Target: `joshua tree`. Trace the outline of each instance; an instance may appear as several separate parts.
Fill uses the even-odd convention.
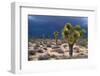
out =
[[[58,31],[54,32],[54,36],[56,44],[57,44],[58,38],[58,32],[56,32]]]
[[[73,54],[73,46],[79,38],[81,38],[84,34],[85,30],[80,27],[80,25],[73,26],[69,23],[65,24],[65,25],[63,29],[62,34],[62,35],[67,41],[69,45],[69,54],[71,58]]]

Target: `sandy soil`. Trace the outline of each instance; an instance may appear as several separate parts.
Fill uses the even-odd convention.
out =
[[[29,44],[28,49],[28,59],[29,61],[36,60],[48,60],[63,59],[75,59],[84,58],[88,58],[88,52],[87,48],[82,46],[78,45],[75,44],[73,48],[73,55],[71,58],[69,55],[69,50],[68,43],[61,42],[61,40],[58,40],[57,44],[56,46],[55,40],[49,40],[49,39],[42,41],[44,40],[38,39],[37,40],[29,41],[28,46]]]

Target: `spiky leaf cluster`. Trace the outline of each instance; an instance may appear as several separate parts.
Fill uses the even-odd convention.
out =
[[[62,32],[62,36],[66,39],[69,44],[74,44],[78,39],[84,35],[85,31],[85,30],[80,27],[80,25],[73,26],[69,23],[65,24],[65,25]]]

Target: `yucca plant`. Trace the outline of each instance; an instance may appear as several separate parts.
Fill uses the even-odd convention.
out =
[[[85,30],[80,27],[80,25],[73,26],[69,23],[68,23],[66,24],[65,25],[63,29],[62,34],[62,35],[67,42],[68,42],[69,46],[69,54],[71,58],[73,55],[73,47],[77,40],[83,36],[85,32]]]
[[[54,32],[54,38],[57,45],[58,37],[58,32],[56,32],[58,31]]]

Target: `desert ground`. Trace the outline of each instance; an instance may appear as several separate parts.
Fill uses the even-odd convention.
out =
[[[54,39],[44,39],[46,40],[40,39],[33,39],[29,41],[28,42],[28,61],[32,61],[35,60],[33,61],[38,60],[50,60],[65,59],[78,59],[82,58],[80,59],[88,58],[88,48],[80,45],[78,44],[74,44],[73,49],[73,55],[71,58],[69,55],[69,47],[67,42],[61,42],[63,41],[59,39],[57,43],[58,44],[56,44]]]

